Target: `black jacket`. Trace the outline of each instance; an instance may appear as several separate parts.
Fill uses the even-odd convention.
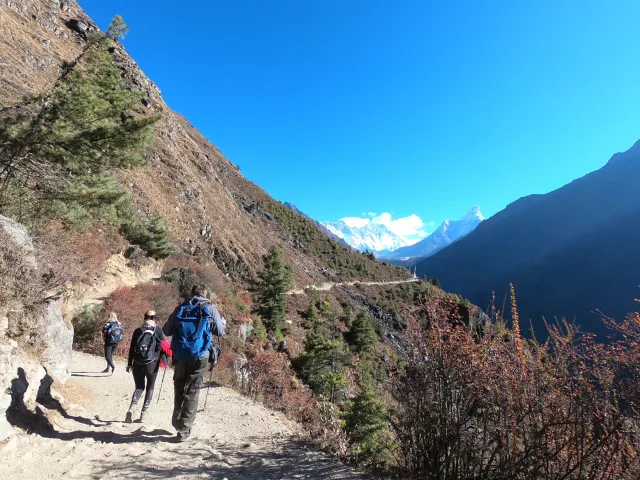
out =
[[[128,358],[128,367],[130,367],[134,364],[135,348],[136,344],[142,333],[142,328],[138,327],[133,333],[130,346]],[[156,326],[154,330],[154,334],[156,337],[156,351],[154,357],[154,361],[160,360],[161,348],[161,341],[165,340],[165,336],[160,327]]]

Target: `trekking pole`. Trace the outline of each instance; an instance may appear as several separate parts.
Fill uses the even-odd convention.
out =
[[[203,412],[206,408],[206,406],[208,398],[211,385],[213,381],[213,370],[215,366],[215,363],[211,365],[210,372],[209,382],[207,388],[207,392],[205,396],[205,401],[203,407]],[[218,342],[218,347],[220,344],[220,338],[221,337],[217,336]]]
[[[158,404],[160,399],[161,394],[164,381],[164,380],[166,373],[167,368],[165,365],[161,383],[161,384],[156,403]]]

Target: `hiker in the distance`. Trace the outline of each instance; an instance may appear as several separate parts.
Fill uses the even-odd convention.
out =
[[[177,431],[177,441],[184,441],[190,436],[192,427],[195,420],[198,403],[199,393],[203,383],[204,374],[209,360],[213,336],[224,336],[224,325],[217,309],[213,306],[208,298],[209,293],[203,285],[194,285],[191,294],[191,298],[185,300],[182,305],[178,306],[170,316],[163,328],[164,335],[172,336],[171,346],[174,360],[174,408],[172,418],[172,424]]]
[[[135,330],[132,336],[128,358],[127,372],[132,371],[135,384],[135,388],[130,407],[127,412],[125,422],[133,423],[133,416],[142,393],[146,391],[139,422],[143,422],[152,401],[155,383],[161,361],[166,365],[168,361],[163,351],[162,342],[166,339],[161,329],[156,324],[156,312],[152,310],[145,313],[143,325]]]
[[[115,350],[123,338],[123,329],[122,325],[119,321],[115,312],[111,312],[108,320],[103,327],[102,332],[104,344],[105,359],[107,363],[107,368],[101,373],[108,373],[113,374],[115,367],[112,357]]]

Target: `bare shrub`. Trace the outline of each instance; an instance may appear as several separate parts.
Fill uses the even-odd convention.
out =
[[[317,403],[314,399],[312,392],[301,384],[294,374],[286,355],[270,350],[257,349],[248,359],[247,368],[247,373],[248,380],[244,386],[244,391],[253,398],[261,401],[270,408],[282,411],[291,418],[305,424],[312,432],[318,429],[320,417]]]
[[[397,441],[399,467],[406,477],[431,479],[561,479],[581,478],[596,479],[633,478],[636,457],[635,420],[631,412],[623,410],[615,394],[614,381],[621,370],[613,364],[609,350],[567,323],[549,329],[549,339],[543,346],[520,338],[514,298],[512,313],[515,328],[510,330],[499,324],[487,323],[482,334],[470,331],[467,326],[451,320],[454,314],[438,299],[427,299],[428,329],[410,320],[405,337],[408,355],[408,365],[403,374],[394,381],[395,408],[392,422]]]
[[[38,277],[38,273],[32,260],[28,258],[23,249],[15,243],[11,237],[0,226],[0,315],[7,315],[9,319],[9,327],[8,334],[15,338],[25,337],[34,341],[37,333],[36,322],[43,298],[42,287]]]
[[[38,262],[47,284],[47,289],[56,290],[67,281],[75,283],[90,283],[99,273],[110,255],[121,252],[127,246],[127,242],[122,237],[114,228],[101,224],[97,224],[88,232],[73,230],[59,222],[50,222],[34,232],[34,240],[38,253]]]

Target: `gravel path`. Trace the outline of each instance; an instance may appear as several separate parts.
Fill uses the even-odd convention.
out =
[[[57,478],[128,479],[198,479],[202,478],[229,479],[366,479],[327,456],[304,445],[296,436],[297,426],[282,416],[259,405],[229,389],[215,386],[211,387],[205,410],[199,412],[190,441],[175,444],[175,432],[170,424],[173,398],[171,369],[167,371],[159,403],[154,399],[148,422],[128,424],[123,423],[133,389],[133,379],[125,371],[125,364],[118,361],[114,376],[98,373],[106,366],[102,358],[74,352],[74,375],[62,391],[67,399],[62,406],[54,400],[46,406],[41,406],[44,415],[24,414],[13,421],[26,432],[10,447],[0,457],[0,470],[2,479],[25,479],[33,480]],[[206,390],[201,390],[200,409],[205,401]],[[161,380],[160,375],[156,385],[157,393]]]
[[[370,286],[371,285],[392,285],[416,282],[420,280],[416,278],[411,278],[411,279],[391,281],[381,282],[370,281],[368,282],[359,281],[339,282],[327,282],[318,286],[314,285],[310,285],[297,289],[293,289],[285,293],[288,295],[302,295],[309,289],[320,291],[328,291],[337,286],[353,286],[357,284]]]

